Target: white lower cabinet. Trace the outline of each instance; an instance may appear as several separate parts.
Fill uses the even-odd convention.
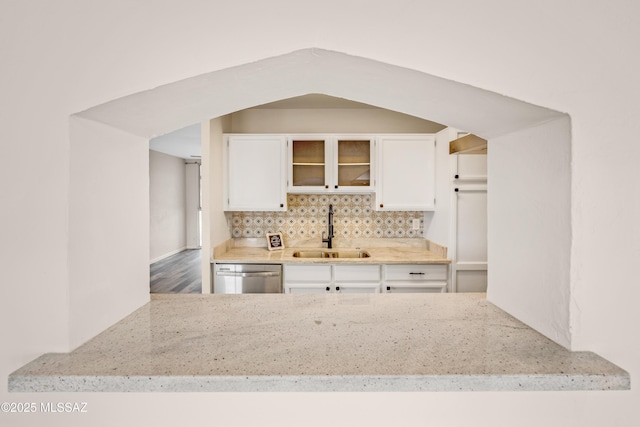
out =
[[[448,281],[448,264],[402,264],[384,265],[324,264],[298,264],[294,265],[284,265],[284,293],[434,293],[446,292]]]
[[[328,264],[314,265],[283,265],[284,289],[284,293],[323,293],[330,292],[330,286],[332,282],[332,266]]]
[[[383,274],[382,291],[386,293],[435,293],[446,292],[448,280],[448,264],[403,264],[401,265],[383,265]]]
[[[379,293],[381,280],[381,265],[363,265],[329,264],[317,265],[304,264],[300,265],[284,265],[284,293]]]
[[[334,276],[333,291],[343,293],[380,293],[381,265],[334,265]]]

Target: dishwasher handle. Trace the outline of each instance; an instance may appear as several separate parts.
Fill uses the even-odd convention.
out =
[[[276,277],[280,276],[280,272],[275,271],[268,271],[246,272],[233,272],[219,271],[215,274],[219,276],[240,277]]]

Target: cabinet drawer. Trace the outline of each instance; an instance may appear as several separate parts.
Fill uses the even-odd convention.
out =
[[[440,293],[445,292],[446,288],[447,282],[436,281],[426,282],[408,282],[386,282],[383,287],[383,292],[388,293]]]
[[[284,288],[286,293],[291,294],[301,294],[316,293],[314,294],[322,293],[326,293],[330,292],[330,287],[325,284],[303,284],[298,283],[294,284],[286,284]]]
[[[318,282],[331,282],[331,265],[286,265],[284,268],[284,281],[289,282],[311,281]]]
[[[371,282],[369,283],[336,283],[334,289],[336,293],[380,293],[380,284]]]
[[[421,281],[430,280],[447,280],[447,264],[417,264],[415,265],[389,265],[385,266],[385,280],[401,280]]]
[[[380,282],[380,265],[334,265],[334,281],[351,282],[362,282],[371,281]]]

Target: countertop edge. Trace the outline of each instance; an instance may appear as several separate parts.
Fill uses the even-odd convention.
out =
[[[374,259],[368,258],[367,260],[353,259],[315,259],[311,258],[297,259],[263,260],[259,260],[242,258],[220,258],[218,259],[212,259],[209,263],[230,264],[279,264],[286,265],[293,264],[297,265],[320,264],[334,264],[379,265],[383,264],[388,265],[396,264],[400,265],[404,264],[431,265],[447,265],[451,264],[451,260],[396,260]]]
[[[35,376],[9,375],[9,392],[229,392],[410,392],[527,391],[601,391],[630,390],[630,376],[624,371],[618,374],[574,374],[466,375],[366,375],[302,376],[298,375],[242,376],[158,376],[154,375],[122,376]]]

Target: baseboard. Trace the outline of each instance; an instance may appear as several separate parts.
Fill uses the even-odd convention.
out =
[[[161,256],[151,260],[150,263],[151,264],[152,264],[166,258],[181,252],[187,249],[187,247],[185,246],[181,248],[162,255]]]

